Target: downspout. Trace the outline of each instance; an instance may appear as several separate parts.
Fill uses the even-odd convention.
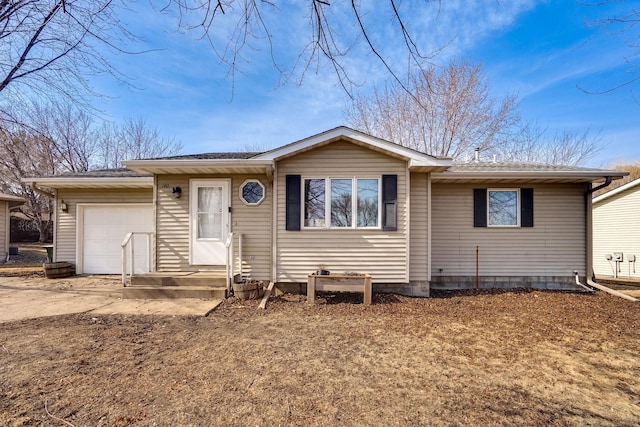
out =
[[[593,257],[592,252],[592,193],[600,189],[607,187],[613,180],[611,176],[607,176],[604,184],[602,184],[585,192],[585,207],[587,210],[587,225],[586,223],[587,231],[587,284],[592,287],[625,299],[636,302],[640,300],[597,283],[593,270],[592,261]],[[576,274],[576,282],[580,285],[577,272],[573,273]],[[590,275],[593,279],[588,279]]]
[[[592,194],[597,191],[610,185],[613,180],[613,176],[607,176],[604,183],[595,187],[585,191],[585,226],[586,230],[585,234],[586,252],[586,275],[587,281],[590,277],[595,282],[595,277],[593,269],[593,235],[592,212]]]
[[[594,289],[590,288],[582,283],[580,281],[579,274],[577,270],[574,270],[574,272],[576,284],[580,286],[590,293],[594,293],[595,291]]]
[[[55,195],[39,188],[38,189],[37,184],[36,182],[32,182],[30,187],[31,187],[32,190],[38,194],[42,195],[51,199],[55,199]]]

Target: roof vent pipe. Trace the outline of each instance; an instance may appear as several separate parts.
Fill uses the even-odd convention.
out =
[[[480,148],[475,148],[474,160],[475,162],[479,162],[479,156]]]

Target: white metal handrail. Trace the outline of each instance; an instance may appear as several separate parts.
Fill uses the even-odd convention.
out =
[[[125,237],[122,243],[122,283],[123,287],[126,287],[127,281],[127,247],[129,248],[130,268],[129,275],[132,277],[135,271],[135,262],[134,235],[147,235],[148,261],[148,271],[150,272],[154,271],[155,255],[154,251],[155,245],[152,244],[154,233],[152,232],[129,232]]]
[[[227,287],[228,292],[231,288],[234,273],[233,262],[233,241],[234,233],[230,232],[227,237],[225,244],[226,252],[226,267]]]

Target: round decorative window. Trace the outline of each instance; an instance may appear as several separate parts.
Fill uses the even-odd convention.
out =
[[[256,180],[247,180],[241,185],[240,190],[240,197],[245,204],[250,205],[258,205],[264,200],[265,196],[265,187],[260,181]]]

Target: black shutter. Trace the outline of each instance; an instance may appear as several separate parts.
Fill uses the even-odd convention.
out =
[[[301,211],[301,175],[286,175],[286,230],[295,231],[300,231]]]
[[[483,189],[474,189],[474,227],[487,227],[487,189],[481,188]]]
[[[521,227],[534,227],[534,221],[533,214],[534,210],[533,203],[533,188],[523,188],[520,190],[521,202]]]
[[[397,230],[397,175],[382,175],[382,229],[386,231],[393,231]]]

